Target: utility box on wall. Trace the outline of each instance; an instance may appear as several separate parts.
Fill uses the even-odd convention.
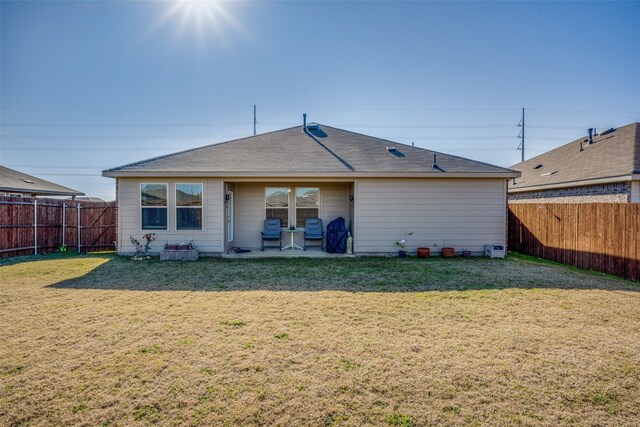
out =
[[[491,258],[504,258],[506,254],[505,247],[504,245],[494,244],[486,244],[485,247],[485,256],[489,256]]]

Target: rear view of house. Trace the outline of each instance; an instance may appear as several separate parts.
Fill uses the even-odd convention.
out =
[[[305,125],[212,145],[129,164],[103,171],[103,175],[117,179],[118,219],[118,253],[133,253],[128,237],[155,231],[157,240],[151,250],[157,252],[164,241],[193,241],[203,253],[220,254],[232,247],[259,249],[264,219],[278,218],[283,228],[291,226],[304,227],[306,218],[321,218],[325,228],[330,221],[342,216],[354,239],[354,251],[359,254],[389,253],[397,250],[393,244],[409,232],[408,251],[415,251],[418,246],[430,246],[435,253],[444,245],[481,254],[486,243],[505,244],[507,180],[519,176],[518,172],[479,162],[397,143],[323,125]]]
[[[636,203],[640,202],[640,123],[634,123],[617,129],[609,129],[597,134],[593,129],[589,129],[589,135],[510,167],[521,172],[522,176],[509,182],[509,203],[586,203],[595,202]]]

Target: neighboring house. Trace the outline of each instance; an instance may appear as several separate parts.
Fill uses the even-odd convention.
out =
[[[0,166],[0,196],[28,197],[45,196],[70,196],[73,198],[86,194],[76,190],[30,175],[2,166]]]
[[[182,242],[192,240],[203,253],[221,254],[231,247],[259,249],[264,218],[280,218],[283,227],[293,224],[303,227],[305,218],[321,218],[325,226],[337,217],[343,217],[354,238],[354,251],[360,254],[390,253],[398,250],[393,243],[404,238],[404,233],[414,233],[408,239],[408,251],[416,251],[417,246],[427,246],[437,253],[443,245],[482,254],[486,243],[504,243],[506,239],[506,179],[520,176],[518,172],[475,161],[418,148],[327,126],[309,124],[162,156],[102,171],[103,176],[117,178],[118,224],[118,253],[134,252],[128,237],[155,231],[157,237],[151,249],[157,253],[164,242]]]
[[[102,203],[106,203],[106,201],[102,199],[97,197],[85,196],[81,196],[77,197],[72,197],[68,199],[73,199],[77,201],[87,202]]]
[[[640,123],[634,123],[615,129],[610,129],[598,134],[584,137],[525,161],[510,167],[522,173],[521,177],[509,181],[509,203],[580,203],[597,202],[636,203],[640,202]]]

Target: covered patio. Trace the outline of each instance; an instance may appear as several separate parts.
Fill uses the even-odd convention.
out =
[[[225,244],[223,256],[235,258],[309,256],[307,257],[345,256],[341,254],[328,254],[320,249],[321,241],[306,241],[306,250],[302,250],[305,246],[304,236],[306,219],[322,219],[322,228],[325,233],[328,224],[337,218],[342,217],[348,230],[353,234],[353,219],[354,211],[353,180],[333,181],[310,181],[298,180],[294,181],[270,180],[261,181],[225,180],[225,207],[224,211],[225,229]],[[280,220],[282,241],[265,241],[264,251],[261,250],[262,242],[261,234],[265,219]],[[237,253],[237,249],[252,251]],[[292,226],[296,232],[291,231]]]

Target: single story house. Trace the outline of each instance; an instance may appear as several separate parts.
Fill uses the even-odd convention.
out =
[[[414,253],[419,246],[427,246],[437,253],[443,245],[482,254],[487,243],[506,244],[507,180],[519,176],[518,172],[488,164],[313,123],[308,125],[304,125],[211,145],[133,163],[103,171],[103,176],[116,178],[118,209],[118,228],[117,251],[125,255],[134,252],[128,237],[153,232],[157,235],[150,252],[157,253],[165,243],[193,241],[203,253],[222,254],[232,247],[260,249],[264,218],[280,218],[282,227],[293,225],[303,228],[306,218],[321,218],[325,228],[330,221],[342,216],[353,236],[355,254],[382,254],[398,251],[394,244],[409,233],[407,250]]]
[[[636,122],[616,129],[609,129],[597,134],[593,129],[589,129],[589,135],[510,167],[521,172],[521,177],[509,181],[509,203],[588,203],[593,202],[640,203],[640,123]]]
[[[85,193],[21,172],[0,165],[0,196],[25,197],[29,197],[44,196],[48,197],[53,196],[69,196],[73,198],[77,196],[84,196]]]

